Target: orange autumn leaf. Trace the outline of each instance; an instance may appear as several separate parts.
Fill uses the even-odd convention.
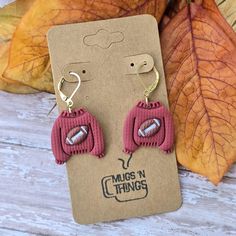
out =
[[[192,3],[188,4],[171,19],[161,34],[162,50],[171,110],[174,116],[177,137],[176,146],[177,157],[179,162],[184,166],[207,177],[215,184],[219,183],[225,173],[236,159],[236,34],[221,15],[213,0],[203,0],[201,4]]]
[[[178,12],[191,2],[194,3],[195,3],[199,5],[203,3],[201,2],[204,0],[171,0],[169,4],[167,9],[165,13],[165,16],[168,16],[169,18],[173,18]]]
[[[236,30],[236,1],[234,0],[215,0],[216,3],[220,11],[229,24],[231,25],[235,32]],[[167,10],[165,14],[170,18],[174,17],[176,14],[188,4],[188,1],[190,2],[190,1],[195,3],[199,5],[203,3],[204,1],[205,0],[174,0],[176,1],[171,1]]]
[[[106,19],[110,18],[127,16],[146,13],[154,15],[159,21],[167,5],[167,0],[97,0],[93,1],[77,0],[51,0],[46,2],[41,0],[36,0],[29,12],[25,15],[16,31],[12,41],[9,61],[7,69],[5,71],[4,76],[11,79],[20,81],[27,85],[31,86],[37,89],[46,91],[53,92],[53,85],[52,80],[45,80],[40,78],[49,69],[49,56],[46,39],[46,34],[50,27],[55,25]]]
[[[8,5],[3,8],[0,8],[0,89],[8,92],[21,93],[32,93],[37,91],[17,81],[16,82],[5,78],[2,75],[7,65],[10,45],[10,41],[15,30],[17,25],[18,25],[22,16],[29,8],[33,1],[31,0],[17,0],[17,1]]]

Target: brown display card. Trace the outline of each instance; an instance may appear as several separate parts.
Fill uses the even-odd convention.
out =
[[[160,74],[160,81],[158,87],[151,96],[152,101],[158,100],[168,107],[167,95],[156,19],[149,15],[142,15],[130,17],[52,27],[48,34],[49,47],[57,102],[60,111],[66,109],[66,105],[59,96],[57,86],[60,79],[64,76],[67,82],[63,84],[63,93],[70,95],[75,86],[74,78],[69,75],[70,70],[76,72],[81,76],[82,83],[74,99],[74,108],[84,107],[97,118],[103,130],[105,142],[105,158],[98,159],[90,154],[75,155],[66,163],[74,218],[76,222],[84,224],[128,218],[172,211],[180,207],[182,201],[180,191],[175,153],[165,154],[157,148],[141,147],[134,153],[131,159],[123,151],[122,135],[124,121],[128,112],[138,101],[143,99],[143,88],[136,74],[136,65],[146,60],[146,66],[142,67],[141,75],[144,81],[148,85],[156,78],[153,69],[154,64]]]

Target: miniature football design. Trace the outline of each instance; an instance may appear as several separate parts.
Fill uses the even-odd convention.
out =
[[[82,125],[84,126],[78,126],[70,130],[68,134],[67,135],[66,140],[66,144],[71,145],[79,144],[81,143],[87,138],[88,134],[88,126]]]
[[[143,122],[140,127],[138,131],[138,136],[141,137],[150,137],[154,135],[159,131],[161,126],[161,122],[160,119],[154,118],[155,119],[150,119]]]

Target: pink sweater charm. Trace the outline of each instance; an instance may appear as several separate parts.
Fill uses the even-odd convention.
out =
[[[158,147],[166,153],[170,153],[172,151],[174,142],[174,130],[173,121],[170,112],[162,105],[158,102],[148,102],[140,101],[129,113],[125,121],[123,132],[124,153],[132,154],[140,146],[147,146]]]
[[[55,122],[52,130],[51,139],[52,150],[54,155],[56,159],[56,164],[62,164],[68,160],[72,155],[86,153],[90,153],[100,158],[104,156],[104,143],[102,131],[95,117],[90,114],[90,113],[83,109],[75,109],[70,112],[68,111],[62,111],[61,113]]]

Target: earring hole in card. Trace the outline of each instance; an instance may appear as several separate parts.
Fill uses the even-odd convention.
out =
[[[71,72],[77,73],[80,76],[82,84],[84,82],[92,81],[93,79],[90,72],[92,67],[91,63],[87,61],[88,62],[78,62],[67,64],[63,67],[62,74],[64,77],[66,81],[72,83],[77,81],[71,76]]]

